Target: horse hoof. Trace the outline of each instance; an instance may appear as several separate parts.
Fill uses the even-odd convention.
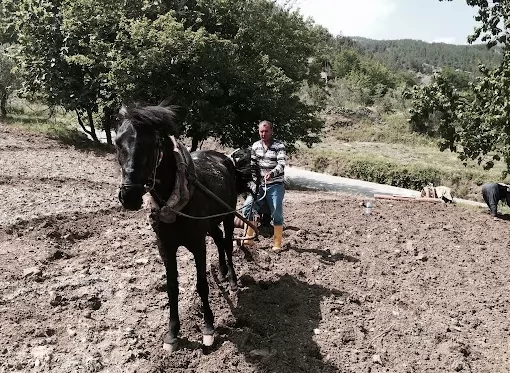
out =
[[[170,343],[163,343],[163,349],[171,353],[177,351],[178,349],[178,345],[177,340],[176,342]]]
[[[212,346],[214,342],[214,335],[203,335],[203,345],[207,347]]]

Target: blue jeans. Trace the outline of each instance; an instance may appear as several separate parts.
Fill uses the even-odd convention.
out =
[[[279,183],[277,184],[268,184],[265,190],[263,186],[260,187],[256,200],[261,200],[253,204],[253,210],[260,214],[260,205],[264,203],[264,201],[268,203],[272,219],[273,225],[284,225],[283,212],[283,200],[285,192],[284,183]],[[254,198],[249,194],[243,206],[243,216],[251,221],[254,217],[250,215],[250,208]]]

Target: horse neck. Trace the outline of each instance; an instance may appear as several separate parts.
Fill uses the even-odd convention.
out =
[[[158,198],[163,200],[159,202],[166,202],[170,196],[173,191],[175,183],[176,177],[176,173],[177,169],[176,162],[173,150],[173,146],[170,140],[166,139],[162,143],[163,156],[160,164],[156,171],[155,177],[156,181],[154,189],[157,194]]]

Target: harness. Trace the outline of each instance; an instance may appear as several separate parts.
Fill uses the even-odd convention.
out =
[[[236,240],[243,239],[250,239],[255,238],[258,234],[258,229],[236,210],[231,210],[231,207],[202,184],[198,180],[194,163],[189,152],[182,143],[176,140],[174,136],[168,136],[173,145],[173,153],[176,163],[176,175],[174,187],[171,195],[165,203],[155,190],[156,177],[156,173],[164,155],[162,147],[162,141],[158,139],[157,145],[154,158],[155,160],[152,173],[149,179],[150,186],[145,185],[145,190],[151,194],[157,201],[159,206],[164,205],[157,211],[153,211],[150,215],[157,215],[157,219],[165,223],[171,223],[175,222],[177,215],[190,219],[199,220],[204,220],[234,214],[245,223],[255,230],[255,237],[246,237],[236,238]],[[193,216],[180,212],[189,202],[194,193],[196,188],[200,189],[204,193],[226,208],[228,212],[205,216]]]

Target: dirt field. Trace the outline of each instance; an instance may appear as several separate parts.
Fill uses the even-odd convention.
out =
[[[288,250],[278,256],[263,250],[271,245],[270,237],[263,237],[252,252],[236,251],[235,260],[241,286],[236,296],[215,280],[216,248],[208,242],[210,297],[216,320],[217,333],[215,345],[207,351],[200,346],[202,322],[199,299],[195,292],[195,270],[192,256],[183,248],[179,249],[181,337],[181,349],[170,356],[162,348],[162,335],[167,331],[168,313],[164,269],[144,212],[123,212],[116,198],[119,173],[113,155],[74,150],[37,135],[23,133],[0,125],[0,360],[0,372],[400,372],[510,372],[510,330],[509,303],[510,241],[507,221],[493,222],[485,212],[447,205],[378,202],[370,216],[363,216],[359,197],[337,194],[287,191],[285,206],[287,228],[284,234]]]

